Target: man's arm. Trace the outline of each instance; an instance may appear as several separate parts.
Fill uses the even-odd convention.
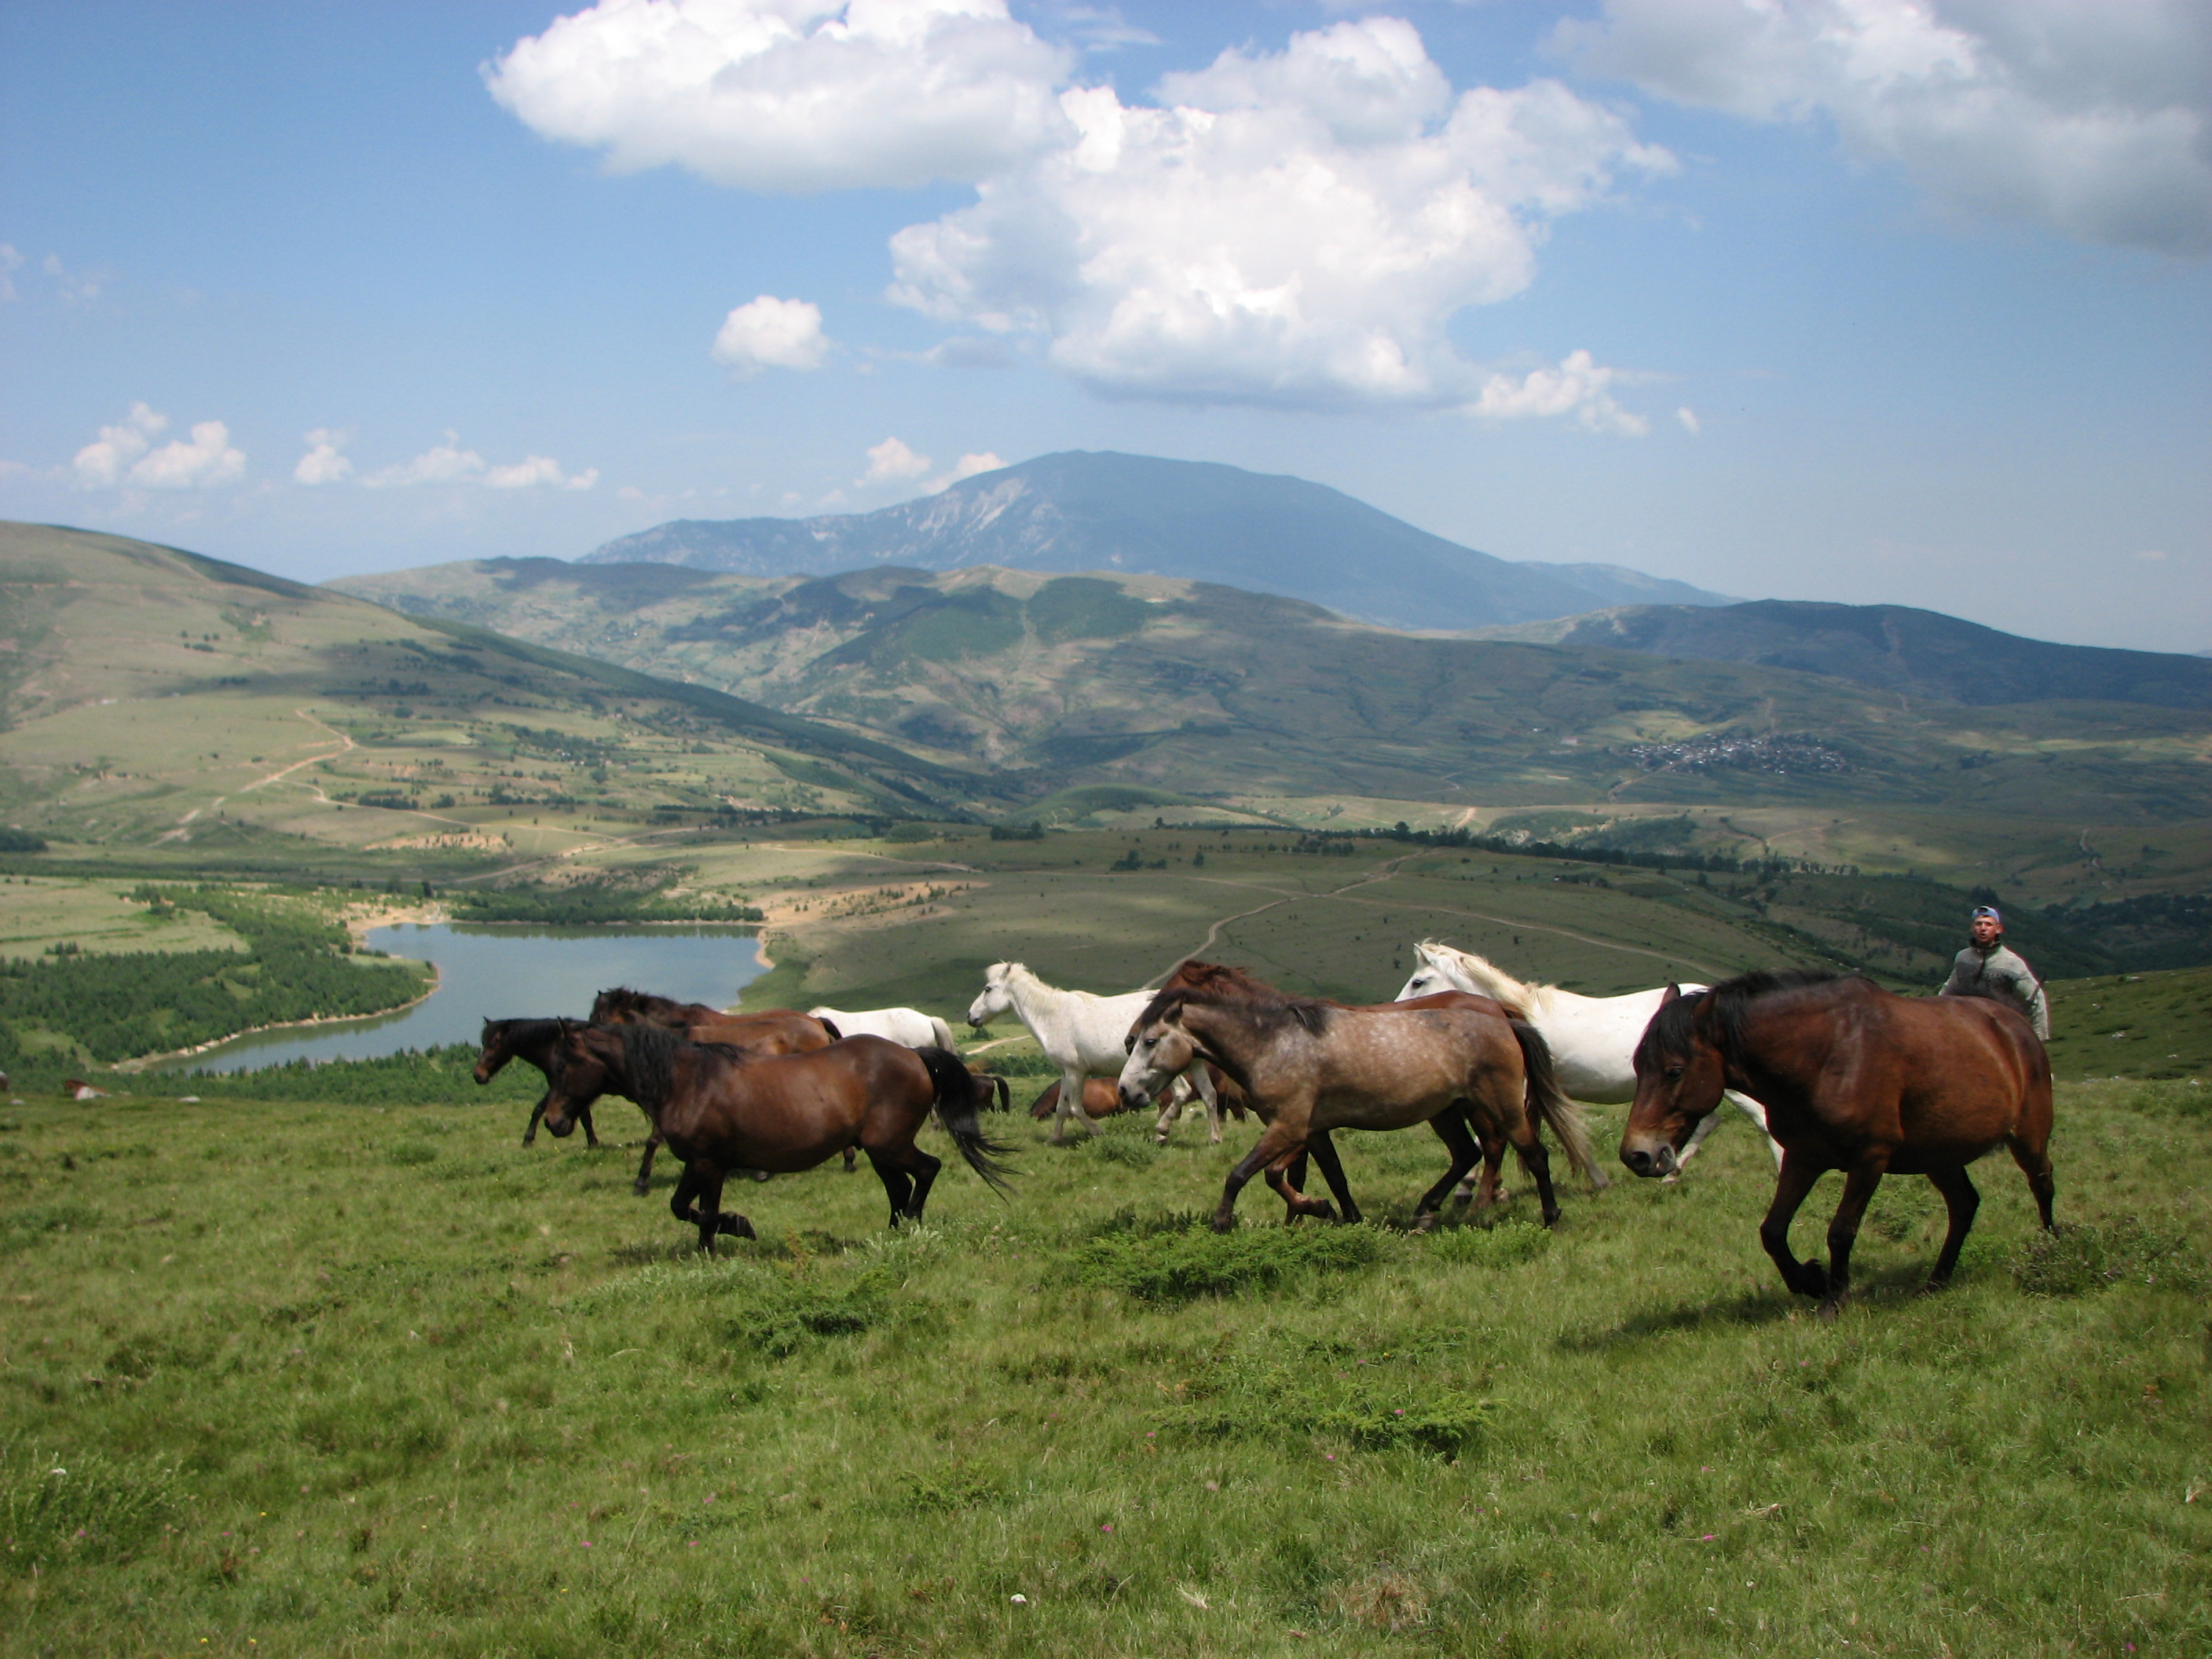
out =
[[[1948,978],[1936,994],[1940,996],[1971,995],[1975,994],[1972,987],[1967,952],[1962,952],[1954,959]]]

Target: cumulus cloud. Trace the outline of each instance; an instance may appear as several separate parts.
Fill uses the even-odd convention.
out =
[[[1060,137],[1063,120],[1053,94],[1072,63],[1010,16],[1000,0],[605,0],[518,43],[484,74],[492,95],[541,137],[602,149],[617,172],[677,164],[719,184],[763,191],[799,192],[854,187],[914,187],[935,180],[978,180]]]
[[[599,475],[595,468],[572,476],[565,474],[556,459],[533,454],[515,464],[490,466],[477,451],[461,448],[458,434],[449,429],[443,442],[407,461],[384,469],[362,479],[364,483],[374,488],[403,487],[424,484],[480,484],[496,489],[514,489],[547,486],[580,490],[594,488]]]
[[[1675,418],[1686,432],[1694,436],[1700,435],[1702,428],[1700,420],[1692,409],[1686,406],[1680,406],[1675,411]]]
[[[830,343],[823,331],[820,308],[811,302],[762,295],[729,312],[713,344],[710,356],[738,379],[750,379],[765,368],[775,367],[805,373],[821,366]]]
[[[1124,105],[1110,87],[1069,89],[1060,100],[1076,138],[982,182],[975,204],[895,235],[893,299],[942,321],[1041,339],[1048,360],[1106,393],[1304,406],[1368,403],[1444,408],[1487,393],[1479,372],[1450,347],[1445,325],[1460,308],[1505,300],[1528,286],[1547,221],[1599,200],[1620,173],[1671,168],[1668,153],[1638,143],[1621,117],[1551,81],[1455,94],[1410,24],[1374,17],[1293,36],[1280,53],[1226,51],[1206,70],[1164,80],[1158,105]]]
[[[868,470],[859,482],[863,487],[899,482],[923,476],[933,464],[929,457],[919,454],[896,436],[889,436],[882,442],[867,449]]]
[[[101,428],[98,439],[78,451],[72,462],[76,482],[83,488],[110,488],[123,484],[155,489],[197,489],[232,482],[243,475],[246,457],[230,444],[228,425],[217,420],[198,422],[191,427],[189,437],[155,447],[153,443],[168,427],[168,417],[137,401],[122,423]]]
[[[1518,378],[1495,373],[1485,381],[1479,398],[1469,406],[1469,412],[1492,421],[1571,416],[1588,431],[1626,436],[1643,436],[1649,432],[1648,422],[1621,407],[1609,391],[1620,371],[1596,364],[1588,350],[1573,351],[1555,368],[1540,368]]]
[[[312,486],[342,483],[354,472],[351,462],[341,453],[350,434],[326,428],[317,428],[306,433],[303,440],[310,447],[295,465],[293,476],[297,483]]]
[[[1766,122],[1827,117],[1849,150],[1864,160],[1899,164],[1939,208],[1949,213],[2026,222],[2072,240],[2198,256],[2212,251],[2212,10],[2196,0],[1606,0],[1602,21],[1562,22],[1556,39],[1587,70],[1632,81],[1660,95]]]
[[[993,452],[969,453],[961,456],[950,472],[931,486],[933,492],[969,477],[987,472],[1003,469],[1010,464]]]

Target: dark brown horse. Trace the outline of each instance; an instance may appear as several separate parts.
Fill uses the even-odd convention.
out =
[[[559,1136],[574,1127],[568,1091],[622,1093],[644,1109],[684,1167],[670,1206],[678,1219],[698,1226],[700,1249],[711,1252],[717,1233],[755,1236],[746,1218],[719,1210],[723,1182],[733,1170],[799,1172],[854,1146],[867,1153],[890,1200],[891,1225],[919,1218],[942,1162],[915,1146],[915,1135],[933,1109],[967,1163],[991,1186],[1005,1190],[1004,1148],[981,1132],[977,1080],[958,1057],[939,1048],[912,1049],[874,1036],[855,1036],[810,1053],[752,1059],[726,1045],[694,1043],[652,1025],[599,1026],[570,1022],[560,1047],[562,1085],[552,1091],[544,1118],[548,1130]]]
[[[1251,1176],[1309,1148],[1354,1218],[1326,1132],[1340,1127],[1395,1128],[1428,1121],[1450,1152],[1451,1170],[1417,1204],[1416,1217],[1425,1224],[1482,1154],[1474,1125],[1511,1142],[1537,1183],[1547,1225],[1559,1216],[1537,1121],[1550,1124],[1577,1169],[1590,1167],[1578,1109],[1551,1083],[1548,1052],[1533,1030],[1523,1036],[1503,1017],[1474,1007],[1390,1005],[1365,1008],[1286,995],[1231,968],[1187,962],[1133,1024],[1121,1087],[1130,1098],[1199,1059],[1212,1060],[1233,1079],[1268,1126],[1259,1142],[1230,1173],[1212,1223],[1218,1231],[1233,1225],[1236,1197]],[[1327,1206],[1285,1194],[1294,1213],[1330,1214]]]
[[[1638,1085],[1620,1156],[1638,1176],[1665,1176],[1697,1122],[1717,1108],[1724,1089],[1736,1089],[1766,1105],[1771,1133],[1785,1152],[1772,1203],[1760,1227],[1760,1240],[1792,1291],[1820,1298],[1820,1312],[1832,1317],[1847,1295],[1850,1253],[1866,1206],[1885,1174],[1924,1174],[1946,1200],[1949,1228],[1929,1280],[1931,1288],[1949,1279],[1980,1201],[1966,1166],[2002,1144],[2027,1176],[2045,1230],[2053,1230],[2053,1180],[2047,1147],[2052,1124],[2052,1076],[2045,1048],[2017,1012],[1987,999],[1899,997],[1862,978],[1812,973],[1751,973],[1686,995],[1671,987],[1634,1053]],[[1828,1228],[1828,1267],[1793,1258],[1787,1237],[1792,1218],[1821,1175],[1832,1169],[1845,1171],[1845,1188]]]

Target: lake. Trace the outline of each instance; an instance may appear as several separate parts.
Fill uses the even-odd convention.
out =
[[[243,1071],[299,1060],[362,1059],[456,1043],[477,1044],[483,1018],[585,1016],[599,990],[620,984],[719,1007],[734,1004],[743,987],[766,971],[754,929],[704,925],[644,928],[495,925],[406,924],[371,930],[368,945],[396,956],[431,962],[440,969],[440,988],[425,1001],[397,1013],[318,1026],[283,1028],[237,1038],[197,1055],[165,1063],[159,1070]]]

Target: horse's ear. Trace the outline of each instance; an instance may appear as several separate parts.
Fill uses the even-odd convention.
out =
[[[1664,1007],[1680,1000],[1682,994],[1677,982],[1669,981],[1666,987],[1662,999],[1661,1006]]]

